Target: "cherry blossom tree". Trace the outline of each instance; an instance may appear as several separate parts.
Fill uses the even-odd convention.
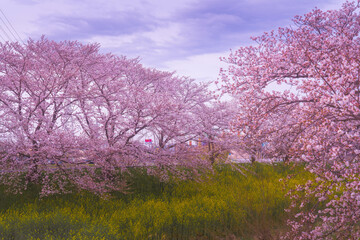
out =
[[[205,134],[213,139],[218,139],[220,130],[224,128],[226,121],[221,120],[219,107],[214,110],[217,121],[204,123],[212,118],[209,109],[215,97],[207,90],[208,84],[198,84],[193,79],[177,76],[171,73],[143,67],[137,59],[127,59],[126,57],[100,53],[98,44],[84,44],[74,41],[53,42],[43,37],[39,41],[30,40],[25,44],[7,42],[0,44],[0,166],[0,179],[2,183],[10,185],[15,190],[25,190],[29,184],[39,184],[43,186],[42,195],[71,191],[75,189],[85,189],[99,193],[116,190],[122,190],[125,186],[119,172],[135,166],[151,166],[161,170],[163,175],[167,172],[178,173],[179,165],[191,168],[208,168],[212,166],[202,158],[197,150],[188,147],[187,142]],[[145,146],[142,142],[147,135],[155,135],[156,144],[152,147]],[[218,131],[210,130],[212,124],[218,125]]]
[[[130,61],[113,57],[114,63],[103,61],[102,71],[106,70],[107,74],[99,71],[91,72],[80,81],[77,90],[77,112],[72,115],[76,117],[76,122],[80,129],[85,133],[84,138],[94,144],[87,155],[92,158],[96,165],[101,165],[107,176],[118,175],[115,169],[136,166],[159,166],[173,169],[179,164],[191,167],[196,167],[195,161],[188,161],[189,150],[179,146],[186,142],[190,136],[197,134],[195,126],[189,120],[191,105],[201,104],[211,98],[202,86],[198,86],[192,79],[175,77],[173,73],[163,72],[152,69],[143,68],[136,59]],[[149,134],[155,135],[156,144],[149,148],[140,143]]]
[[[215,101],[206,105],[200,106],[195,113],[196,117],[196,121],[198,122],[200,127],[199,136],[201,142],[205,144],[204,148],[202,150],[202,154],[205,154],[211,164],[214,165],[217,158],[223,154],[228,154],[230,151],[238,148],[238,137],[230,131],[231,123],[235,115],[236,111],[229,102],[223,102]]]
[[[26,188],[29,182],[40,183],[49,179],[42,176],[42,168],[50,162],[54,162],[58,167],[62,160],[67,160],[67,152],[77,147],[78,141],[75,133],[71,127],[70,121],[74,99],[70,96],[70,91],[81,69],[96,62],[97,45],[82,45],[76,42],[55,43],[43,38],[39,41],[29,40],[26,46],[15,43],[9,43],[1,44],[0,83],[0,104],[1,124],[0,129],[2,142],[6,145],[6,153],[1,159],[2,173],[6,173],[4,178],[9,184],[16,185],[14,189]],[[15,180],[17,175],[21,175],[26,171],[26,183],[20,183]],[[50,169],[47,170],[55,180],[56,177],[60,185],[63,180]],[[51,192],[50,188],[46,189]]]
[[[255,148],[261,143],[268,142],[267,151],[269,157],[276,158],[280,157],[294,161],[306,162],[307,169],[315,174],[316,179],[299,188],[293,204],[300,212],[289,221],[293,230],[283,237],[290,239],[358,239],[360,235],[358,222],[360,215],[360,183],[359,179],[360,159],[360,91],[359,72],[360,40],[359,36],[360,26],[359,2],[346,2],[340,10],[324,11],[316,9],[303,16],[296,16],[291,27],[281,28],[254,38],[255,44],[232,52],[228,58],[222,59],[229,64],[228,69],[220,70],[225,92],[233,94],[240,104],[240,113],[233,126],[236,131],[243,131],[243,142]],[[317,199],[317,205],[309,208],[312,198]]]
[[[169,83],[167,89],[164,89],[169,96],[171,108],[167,110],[167,114],[161,117],[153,127],[152,132],[155,137],[157,146],[162,149],[167,148],[173,148],[178,145],[186,143],[191,140],[195,140],[199,135],[200,127],[195,118],[195,114],[198,110],[200,108],[214,98],[206,90],[209,84],[198,84],[193,80],[186,78],[176,78],[176,80],[171,79],[171,83]]]

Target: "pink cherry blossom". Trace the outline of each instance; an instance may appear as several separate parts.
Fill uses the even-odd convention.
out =
[[[296,218],[288,220],[293,229],[284,237],[288,239],[360,239],[360,232],[358,226],[360,215],[360,202],[357,197],[360,189],[359,175],[360,171],[360,89],[359,72],[360,40],[359,36],[360,26],[359,2],[346,2],[340,10],[324,11],[316,9],[303,16],[296,16],[291,27],[280,28],[253,39],[256,44],[233,51],[228,58],[222,59],[230,65],[221,71],[224,92],[232,94],[237,100],[240,110],[237,118],[233,125],[234,131],[238,131],[245,150],[251,153],[261,152],[269,158],[305,162],[308,169],[316,175],[316,179],[298,189],[299,196],[293,194],[294,206],[304,206],[314,198],[326,204],[322,208],[319,203],[306,212],[302,207]],[[287,89],[277,91],[276,86]],[[300,198],[301,193],[305,193],[305,198]],[[261,145],[267,141],[266,149]]]
[[[225,104],[217,102],[214,95],[207,89],[209,84],[198,84],[193,79],[177,76],[171,73],[143,67],[138,60],[110,54],[101,54],[97,44],[84,44],[74,41],[54,42],[43,37],[37,41],[31,39],[25,44],[7,42],[0,44],[0,182],[12,186],[8,189],[20,192],[30,184],[34,183],[42,185],[42,195],[85,189],[95,192],[102,193],[107,191],[122,190],[126,187],[119,173],[131,167],[150,166],[148,171],[160,175],[166,180],[168,171],[181,177],[189,177],[180,165],[189,169],[200,168],[209,169],[217,156],[231,147],[225,133],[229,134],[229,123],[233,111]],[[188,142],[199,140],[208,143],[209,148],[190,147]],[[144,138],[153,138],[153,146],[144,146]]]

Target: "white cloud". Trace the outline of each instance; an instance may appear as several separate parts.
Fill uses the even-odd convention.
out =
[[[206,54],[196,55],[181,59],[169,61],[165,62],[163,69],[165,70],[172,71],[176,70],[177,74],[181,76],[189,76],[200,81],[213,81],[217,80],[219,73],[220,67],[226,67],[226,64],[220,61],[219,57],[229,55],[229,52],[219,52],[217,53],[212,53]]]
[[[101,44],[101,47],[106,48],[122,48],[134,42],[137,37],[135,34],[128,34],[130,35],[112,36],[102,36],[100,35],[94,36],[86,40],[87,42],[91,43],[96,42]]]
[[[158,27],[152,31],[146,32],[142,34],[145,37],[150,39],[158,46],[168,47],[171,45],[179,44],[180,43],[186,41],[185,37],[181,34],[183,30],[182,28],[182,24],[180,23],[169,23],[165,25],[163,25]]]
[[[170,71],[176,71],[180,75],[190,76],[200,81],[215,81],[218,77],[220,67],[224,67],[224,63],[220,63],[219,56],[229,56],[229,48],[236,50],[240,46],[252,44],[249,37],[261,35],[264,31],[268,31],[279,26],[285,26],[290,24],[291,16],[307,12],[316,6],[322,9],[338,9],[345,0],[251,0],[177,0],[173,1],[165,0],[109,0],[105,1],[95,0],[83,0],[79,1],[67,0],[2,0],[1,8],[24,40],[29,37],[36,38],[43,34],[54,39],[75,39],[86,42],[99,42],[102,47],[102,51],[132,57],[140,56],[144,65]]]

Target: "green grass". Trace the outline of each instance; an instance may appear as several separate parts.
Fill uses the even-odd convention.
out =
[[[33,186],[21,195],[11,195],[3,193],[6,189],[2,186],[0,198],[0,239],[155,239],[220,239],[224,238],[235,239],[277,239],[280,233],[287,230],[285,221],[287,217],[284,211],[289,205],[289,199],[284,195],[289,188],[294,188],[296,184],[303,183],[312,176],[300,166],[292,167],[281,165],[254,164],[246,166],[254,173],[246,172],[246,177],[234,170],[228,165],[219,165],[213,173],[205,175],[197,181],[190,180],[182,181],[173,179],[168,182],[162,182],[156,177],[147,175],[143,169],[135,169],[127,177],[129,184],[129,194],[113,193],[105,199],[86,192],[76,194],[60,195],[55,195],[40,199],[38,197],[39,190],[37,186]],[[291,174],[296,176],[288,181],[286,185],[280,179],[285,178]]]

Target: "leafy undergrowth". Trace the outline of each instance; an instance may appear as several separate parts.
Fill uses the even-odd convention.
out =
[[[51,196],[39,199],[37,186],[20,195],[13,195],[5,194],[3,186],[0,198],[0,239],[155,239],[277,239],[280,233],[286,230],[286,214],[284,209],[288,207],[290,202],[285,194],[289,188],[294,188],[296,184],[303,183],[312,176],[300,166],[257,164],[245,166],[249,169],[244,176],[227,165],[219,165],[214,172],[207,175],[200,181],[179,181],[173,180],[165,183],[153,176],[149,176],[141,169],[134,169],[131,175],[127,176],[130,188],[128,194],[114,193],[104,199],[90,193],[83,193]],[[295,175],[285,184],[281,179],[290,175]]]

